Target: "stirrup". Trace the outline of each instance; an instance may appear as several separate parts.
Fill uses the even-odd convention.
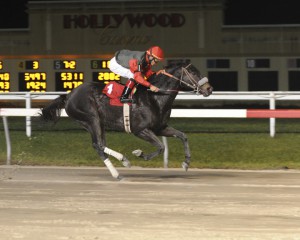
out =
[[[128,99],[130,98],[124,98],[122,99],[121,97],[120,101],[123,103],[135,103],[135,102],[132,98]]]

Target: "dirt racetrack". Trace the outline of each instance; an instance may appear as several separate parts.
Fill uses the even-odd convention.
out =
[[[151,169],[133,168],[129,170],[123,168],[117,169],[125,178],[121,181],[113,180],[106,168],[33,167],[0,166],[0,239],[6,240],[15,239],[38,240],[196,240],[257,239],[261,240],[272,239],[283,239],[287,240],[300,239],[300,171],[287,170],[265,171],[200,170],[192,169],[185,173],[182,169]]]

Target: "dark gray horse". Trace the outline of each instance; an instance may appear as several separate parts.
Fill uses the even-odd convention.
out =
[[[155,146],[157,150],[147,155],[140,150],[133,151],[133,154],[146,160],[149,160],[164,152],[164,145],[157,136],[176,137],[183,141],[185,155],[185,159],[182,165],[186,171],[190,163],[190,151],[186,135],[182,132],[168,126],[173,102],[179,91],[190,91],[205,96],[209,96],[212,92],[212,88],[207,79],[201,77],[200,71],[190,64],[189,66],[175,65],[166,67],[164,72],[153,76],[148,80],[153,84],[161,89],[158,93],[151,92],[143,86],[139,85],[136,92],[133,96],[135,103],[130,106],[130,123],[129,125],[131,133]],[[68,116],[76,120],[91,134],[93,146],[110,171],[113,177],[120,178],[119,174],[109,159],[108,155],[115,157],[126,167],[130,167],[130,163],[124,155],[113,150],[106,146],[105,133],[105,129],[110,129],[118,131],[125,131],[126,126],[124,124],[126,121],[123,116],[123,106],[110,106],[110,100],[106,95],[102,93],[104,87],[98,83],[91,82],[87,82],[74,89],[71,93],[58,97],[42,110],[42,119],[46,121],[57,121],[60,116],[60,110],[64,107]]]

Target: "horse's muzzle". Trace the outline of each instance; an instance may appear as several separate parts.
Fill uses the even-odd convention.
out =
[[[208,81],[208,78],[205,77],[201,79],[198,82],[199,89],[199,93],[203,95],[205,97],[207,97],[212,94],[213,88]]]

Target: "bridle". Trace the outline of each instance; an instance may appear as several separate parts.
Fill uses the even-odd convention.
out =
[[[200,87],[209,81],[208,80],[206,77],[205,77],[199,80],[200,81],[195,80],[193,76],[191,74],[187,69],[188,68],[192,65],[190,64],[185,67],[181,67],[181,77],[179,78],[169,73],[164,70],[161,71],[161,73],[180,82],[181,83],[193,89],[192,91],[197,93],[201,92],[201,91]],[[188,77],[189,81],[189,83],[182,80],[185,75]]]

